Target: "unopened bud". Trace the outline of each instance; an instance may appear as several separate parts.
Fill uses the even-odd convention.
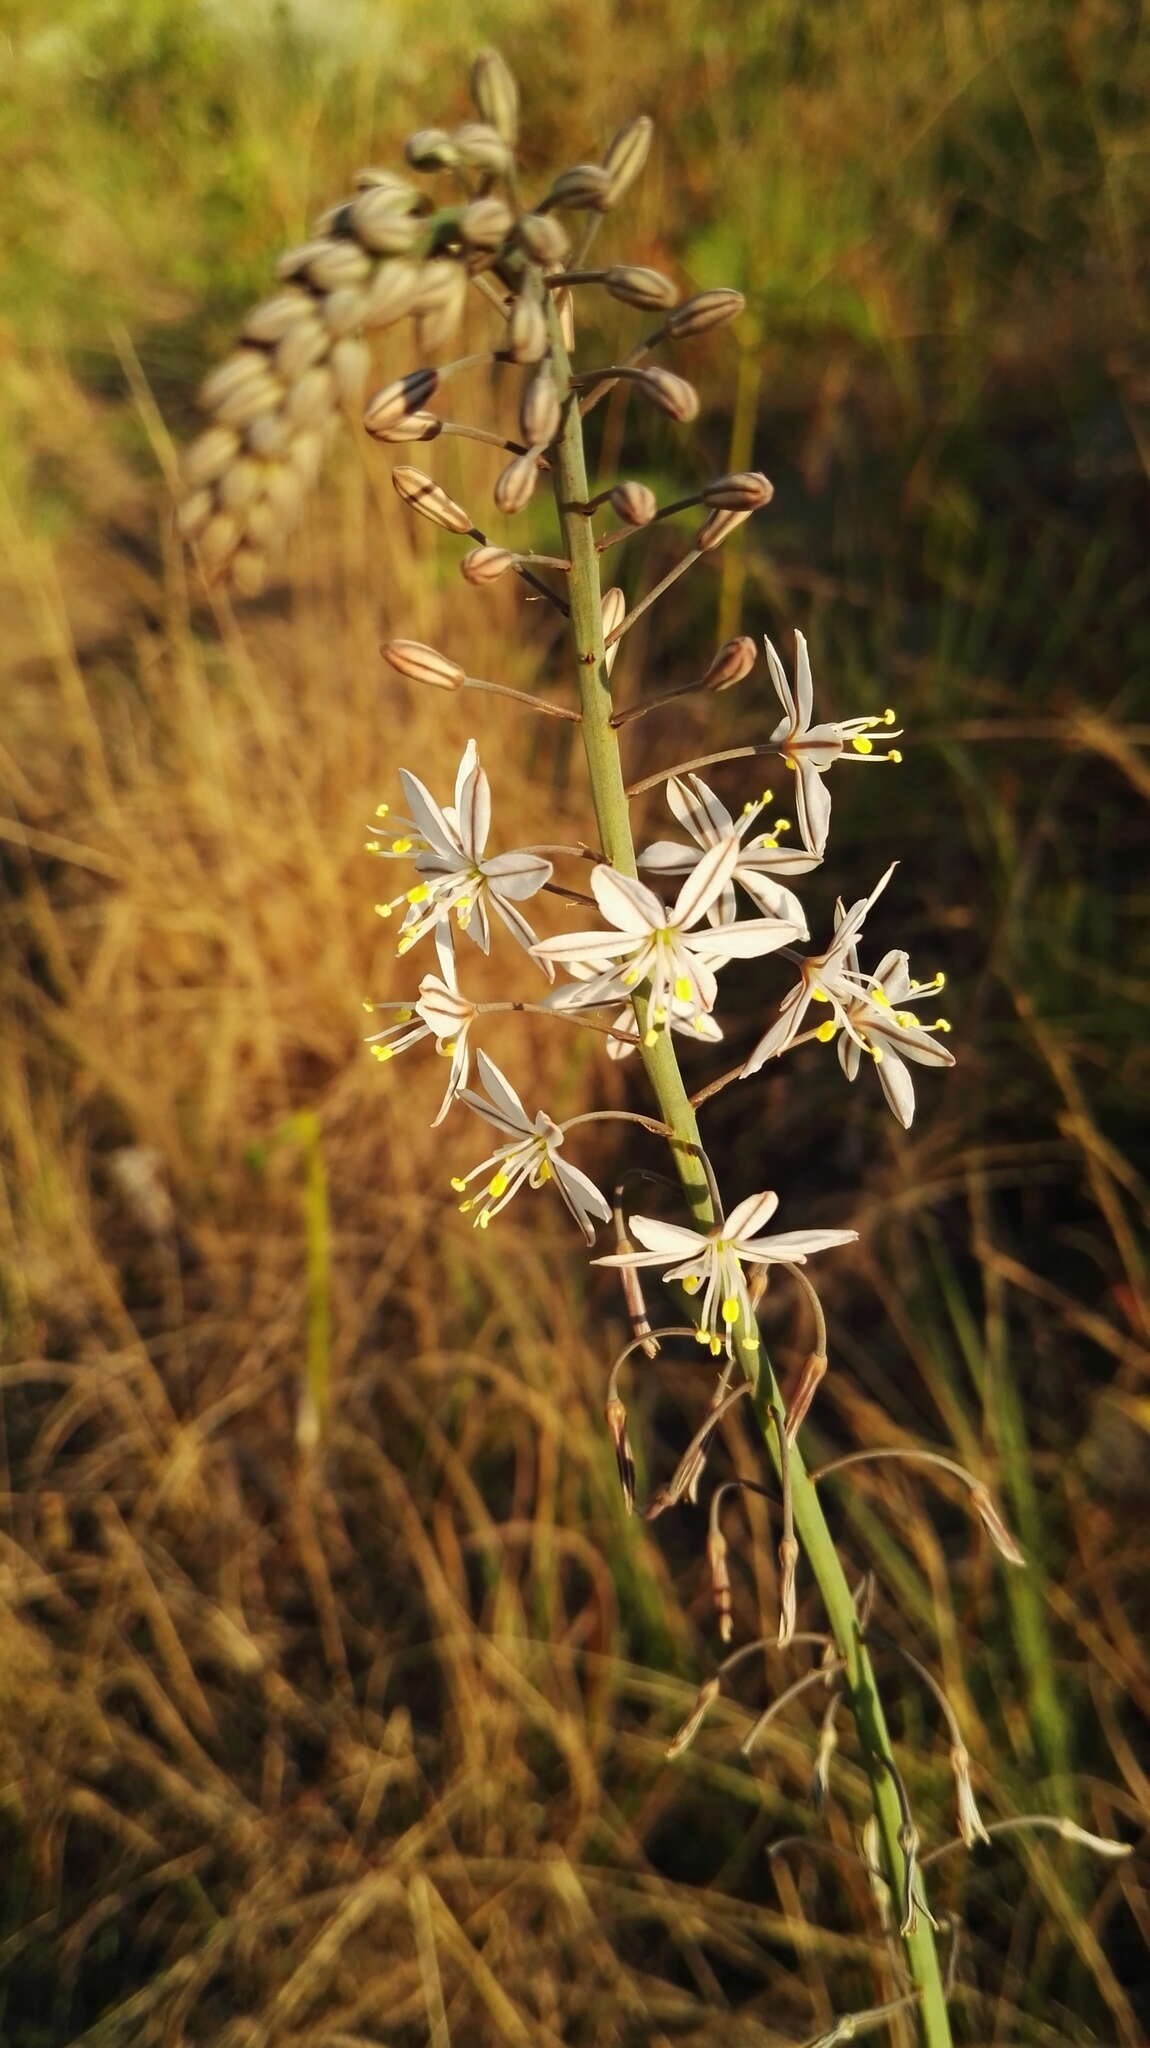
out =
[[[533,448],[547,447],[556,437],[561,425],[560,402],[556,383],[549,363],[543,362],[532,374],[525,387],[520,408],[520,427],[522,438]]]
[[[555,208],[604,211],[609,203],[611,184],[609,173],[601,166],[593,164],[578,164],[558,175],[542,204],[545,209]]]
[[[392,471],[392,481],[397,494],[416,511],[444,530],[461,534],[471,533],[475,523],[466,511],[448,496],[433,479],[413,467],[402,465]]]
[[[211,484],[227,469],[239,452],[240,438],[234,429],[213,425],[200,435],[184,454],[182,465],[183,481],[190,490]]]
[[[380,650],[389,665],[407,679],[452,691],[461,689],[466,671],[461,666],[430,646],[413,640],[399,639],[385,643]]]
[[[726,690],[744,679],[754,665],[757,655],[756,644],[750,636],[744,635],[729,639],[714,655],[701,680],[701,687],[716,693]]]
[[[653,123],[648,115],[639,115],[624,125],[613,138],[604,155],[603,166],[608,178],[607,206],[614,206],[643,170],[649,153],[653,134]]]
[[[306,319],[298,320],[284,335],[272,353],[272,365],[276,374],[288,385],[294,383],[304,372],[327,353],[330,343],[330,336],[324,322],[313,314]]]
[[[676,374],[663,369],[644,369],[634,372],[634,382],[659,409],[680,424],[688,424],[697,417],[699,409],[698,395],[693,386]]]
[[[369,434],[382,439],[393,425],[420,409],[438,388],[439,374],[431,367],[416,369],[383,387],[370,401],[364,413],[363,424]]]
[[[494,490],[494,501],[498,511],[507,516],[512,516],[524,509],[534,495],[539,475],[536,457],[529,452],[512,460],[499,475]]]
[[[712,1524],[707,1539],[706,1554],[711,1576],[712,1589],[718,1620],[720,1639],[725,1643],[730,1641],[733,1633],[732,1603],[727,1541],[716,1524]]]
[[[1025,1556],[1003,1519],[988,1489],[980,1482],[976,1482],[971,1488],[971,1500],[975,1510],[999,1552],[1007,1562],[1018,1566],[1025,1565]]]
[[[361,337],[347,334],[335,342],[329,361],[336,397],[340,404],[349,408],[361,406],[372,365],[370,347]]]
[[[635,1466],[627,1429],[626,1409],[622,1401],[615,1395],[606,1402],[605,1416],[615,1452],[617,1466],[627,1513],[633,1513],[635,1498]]]
[[[575,317],[573,292],[567,287],[554,292],[553,301],[558,319],[561,337],[565,348],[570,354],[575,348]]]
[[[499,51],[490,49],[480,53],[473,62],[470,77],[470,85],[473,102],[482,120],[493,128],[504,142],[513,147],[518,135],[519,94],[516,79]]]
[[[515,362],[522,364],[538,362],[545,355],[547,348],[547,326],[543,307],[536,299],[525,293],[516,298],[508,323],[508,353]]]
[[[268,377],[268,357],[262,349],[253,347],[235,350],[204,379],[199,392],[199,404],[207,412],[216,412],[249,386],[261,386]]]
[[[559,221],[549,214],[529,213],[520,217],[516,224],[516,236],[521,245],[536,263],[549,268],[562,262],[570,247],[569,237]]]
[[[468,286],[467,272],[459,261],[430,263],[423,266],[424,276],[417,302],[416,340],[420,349],[430,352],[452,340],[462,319]]]
[[[722,544],[730,534],[752,515],[748,510],[741,511],[717,509],[709,514],[695,537],[695,547],[703,553]]]
[[[352,232],[364,248],[376,254],[388,255],[405,253],[412,248],[422,231],[418,218],[413,213],[405,192],[388,187],[375,187],[360,194],[352,204],[350,218]]]
[[[701,494],[702,502],[714,508],[748,511],[757,510],[769,503],[774,496],[774,486],[763,473],[751,471],[728,474],[715,480],[704,488]]]
[[[610,637],[617,631],[626,615],[627,607],[625,595],[621,587],[613,586],[604,593],[601,602],[601,613],[604,638],[607,643],[605,661],[606,674],[610,676],[618,653],[620,642]]]
[[[380,265],[367,288],[363,313],[363,325],[366,330],[387,328],[411,313],[419,294],[423,266],[415,261],[398,258]]]
[[[739,316],[746,306],[744,296],[734,289],[718,288],[695,294],[673,310],[665,323],[665,330],[672,338],[683,339],[700,335],[726,323]]]
[[[500,579],[514,567],[516,557],[512,551],[493,545],[483,545],[470,550],[460,561],[460,571],[468,582],[480,587]]]
[[[242,329],[242,337],[245,341],[270,346],[277,344],[295,323],[314,312],[314,301],[311,295],[299,287],[291,287],[266,300],[251,310],[245,318]]]
[[[666,1757],[670,1759],[682,1753],[691,1743],[720,1692],[720,1679],[714,1677],[705,1682],[700,1688],[691,1714],[672,1739],[665,1752]]]
[[[502,176],[511,167],[512,153],[496,128],[485,121],[466,122],[453,131],[451,138],[459,163],[489,175]]]
[[[653,269],[631,265],[609,267],[601,276],[608,294],[623,303],[641,310],[664,310],[675,305],[678,294],[672,281]]]
[[[374,438],[389,444],[397,444],[430,441],[438,437],[443,430],[443,422],[434,414],[424,411],[416,411],[396,421],[386,430],[374,429]]]
[[[626,480],[615,487],[610,496],[610,504],[617,516],[629,526],[640,528],[652,522],[657,517],[658,503],[654,493],[646,484],[636,480]]]
[[[463,209],[459,217],[459,232],[464,243],[473,248],[494,251],[501,247],[510,232],[513,222],[513,216],[509,207],[497,197],[490,196],[475,200]]]
[[[797,1541],[792,1537],[784,1537],[780,1542],[778,1551],[780,1576],[780,1616],[777,1644],[778,1648],[785,1648],[790,1644],[794,1635],[796,1623],[796,1571],[799,1549]]]
[[[966,1848],[973,1848],[977,1842],[988,1843],[990,1839],[976,1802],[970,1772],[970,1759],[964,1744],[954,1743],[950,1751],[950,1761],[955,1783],[959,1831]]]
[[[323,241],[315,245],[315,252],[304,267],[304,273],[309,283],[318,291],[326,293],[342,287],[364,283],[371,273],[371,262],[368,253],[353,240]]]
[[[404,146],[404,155],[408,163],[415,169],[426,171],[455,168],[458,161],[457,153],[451,136],[443,129],[427,128],[416,132],[409,137]]]
[[[407,180],[390,168],[365,167],[358,172],[353,181],[357,191],[377,190],[390,193],[394,205],[414,211],[423,211],[425,204],[423,195]]]

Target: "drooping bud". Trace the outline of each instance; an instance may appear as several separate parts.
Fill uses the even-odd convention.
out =
[[[680,424],[689,424],[697,417],[699,409],[698,395],[693,386],[684,379],[669,371],[655,368],[638,370],[633,373],[633,382],[664,413]]]
[[[411,211],[422,211],[426,203],[422,194],[404,178],[389,168],[366,167],[358,172],[353,181],[357,191],[364,192],[372,190],[388,193],[397,208],[405,207]]]
[[[756,642],[749,636],[743,635],[728,640],[714,655],[701,680],[701,687],[712,692],[721,692],[737,684],[749,673],[757,657]]]
[[[349,408],[362,405],[371,365],[371,353],[367,343],[360,336],[348,334],[336,341],[329,360],[337,401],[342,405]]]
[[[649,154],[653,133],[653,122],[648,115],[639,115],[619,129],[604,154],[603,166],[608,178],[607,206],[613,207],[642,172]]]
[[[453,131],[451,139],[457,154],[458,162],[468,167],[493,176],[503,175],[511,168],[512,154],[507,144],[494,126],[484,121],[476,121],[463,124]]]
[[[647,525],[657,517],[658,503],[654,493],[646,484],[636,480],[624,480],[612,490],[609,501],[614,512],[625,524],[637,528]]]
[[[640,310],[663,310],[674,306],[678,295],[672,281],[653,269],[634,265],[618,265],[609,268],[602,273],[603,284],[610,295],[621,302]]]
[[[575,322],[574,293],[568,288],[563,288],[554,292],[553,301],[559,322],[560,332],[564,347],[569,353],[573,352],[575,345]]]
[[[287,454],[291,439],[291,427],[286,415],[280,410],[260,414],[246,429],[244,439],[249,450],[263,459],[283,457]]]
[[[611,184],[610,174],[602,167],[594,164],[578,164],[559,174],[542,203],[542,209],[559,209],[604,211],[609,203]]]
[[[245,317],[241,331],[243,340],[272,347],[278,343],[295,323],[314,312],[315,302],[309,293],[297,287],[292,287],[271,297],[255,307]]]
[[[382,644],[381,653],[392,668],[409,680],[452,691],[458,691],[463,686],[465,671],[460,665],[425,643],[407,639],[398,639]]]
[[[261,348],[242,348],[233,352],[204,379],[198,395],[201,407],[208,412],[217,412],[238,393],[253,384],[258,385],[266,381],[268,374],[268,357]]]
[[[793,1639],[796,1623],[796,1571],[799,1549],[797,1541],[792,1537],[785,1537],[780,1541],[778,1550],[780,1579],[780,1617],[777,1644],[779,1648],[786,1648]]]
[[[377,438],[385,438],[389,429],[421,408],[438,389],[439,377],[435,369],[427,367],[418,369],[384,386],[370,401],[364,413],[363,424],[369,434]]]
[[[319,304],[318,310],[329,333],[337,338],[354,333],[364,327],[368,296],[364,286],[347,286],[327,294]]]
[[[950,1761],[955,1783],[959,1832],[966,1847],[973,1848],[977,1842],[989,1843],[990,1838],[976,1803],[970,1771],[970,1758],[964,1744],[955,1741],[950,1750]]]
[[[412,248],[422,231],[417,217],[413,214],[406,189],[397,191],[390,187],[374,187],[358,195],[352,205],[350,218],[353,233],[364,248],[378,254],[403,254]]]
[[[606,674],[610,677],[618,652],[620,641],[610,639],[622,623],[627,611],[626,599],[623,590],[614,585],[603,594],[601,605],[602,626],[605,639],[608,643],[605,658]]]
[[[239,430],[246,429],[262,414],[274,411],[285,399],[284,385],[265,368],[260,376],[237,379],[230,392],[215,401],[213,408],[218,424]]]
[[[999,1552],[1007,1562],[1018,1566],[1025,1565],[1025,1556],[1003,1519],[989,1491],[982,1482],[975,1482],[971,1488],[971,1503]]]
[[[275,373],[287,384],[291,384],[326,354],[330,344],[330,335],[323,321],[313,313],[306,318],[298,320],[290,327],[275,347],[271,359]]]
[[[420,350],[430,351],[442,346],[453,338],[461,322],[468,288],[467,273],[461,262],[428,262],[423,267],[423,276],[416,306],[417,323],[416,336]]]
[[[287,250],[277,259],[275,267],[277,277],[286,281],[305,275],[309,263],[315,258],[322,255],[334,246],[329,238],[318,237]]]
[[[716,1522],[712,1520],[706,1544],[706,1555],[711,1577],[712,1590],[718,1621],[720,1640],[725,1643],[731,1641],[733,1630],[731,1583],[728,1559],[728,1544]]]
[[[374,429],[374,437],[385,443],[395,444],[432,441],[443,432],[443,422],[434,414],[424,411],[417,411],[398,420],[387,430]]]
[[[217,488],[218,504],[222,510],[235,514],[242,514],[261,493],[265,479],[265,465],[258,458],[248,455],[237,459],[220,478]]]
[[[618,1396],[612,1396],[606,1403],[605,1416],[609,1432],[611,1436],[627,1514],[634,1512],[635,1496],[635,1465],[627,1428],[626,1408]]]
[[[212,426],[200,435],[185,452],[182,463],[183,481],[188,488],[194,490],[212,483],[221,476],[238,454],[241,440],[233,428]]]
[[[446,131],[436,128],[427,128],[415,132],[405,142],[404,155],[408,163],[417,170],[428,171],[455,168],[458,162],[458,157],[452,138]]]
[[[557,437],[561,422],[561,410],[557,386],[549,362],[543,361],[531,376],[525,386],[520,407],[520,429],[523,440],[532,448],[546,447]]]
[[[334,382],[330,369],[325,365],[318,365],[305,372],[289,391],[284,406],[285,417],[298,429],[312,428],[320,426],[332,411],[335,400]]]
[[[397,494],[416,511],[444,530],[460,534],[470,533],[475,525],[470,515],[431,478],[413,467],[401,465],[392,470],[392,481]]]
[[[525,292],[515,300],[508,323],[508,353],[515,362],[522,364],[538,362],[545,355],[547,348],[547,327],[543,307],[536,298]]]
[[[749,510],[742,511],[717,509],[709,514],[695,537],[695,547],[703,553],[722,544],[734,530],[752,516]]]
[[[216,498],[211,488],[205,485],[193,491],[183,498],[176,512],[176,528],[181,537],[189,543],[197,539],[207,526],[216,508]]]
[[[494,501],[498,510],[506,516],[512,516],[524,509],[534,495],[539,475],[536,457],[529,452],[512,460],[501,472],[494,489]]]
[[[514,567],[516,557],[512,551],[489,543],[475,548],[466,553],[460,563],[460,571],[466,580],[477,587],[481,587],[500,579]]]
[[[836,1721],[839,1699],[837,1693],[829,1703],[824,1715],[812,1769],[811,1798],[816,1811],[821,1811],[829,1795],[831,1765],[838,1746],[838,1738]]]
[[[459,217],[459,231],[462,239],[467,246],[488,251],[498,250],[507,238],[513,224],[513,216],[509,207],[499,198],[490,196],[475,200],[463,209]]]
[[[363,317],[364,328],[368,330],[387,328],[411,313],[420,292],[422,265],[412,260],[393,259],[379,265],[367,289]]]
[[[259,550],[250,546],[240,546],[232,557],[229,567],[231,585],[239,596],[253,599],[261,595],[266,586],[268,570],[266,559]]]
[[[516,79],[501,54],[492,48],[479,53],[471,67],[470,84],[472,98],[481,119],[492,127],[507,145],[514,147],[518,136],[519,93]]]
[[[703,503],[714,508],[750,511],[758,510],[772,500],[775,488],[763,473],[751,471],[728,474],[721,477],[706,486],[700,495]]]
[[[327,292],[345,286],[363,283],[371,273],[371,262],[368,253],[354,241],[341,240],[337,241],[323,241],[314,245],[315,251],[303,268],[309,283],[318,291]]]
[[[720,1680],[714,1676],[700,1687],[693,1710],[666,1748],[665,1755],[670,1759],[680,1754],[690,1745],[720,1692]]]
[[[521,216],[516,225],[516,237],[529,256],[537,263],[547,268],[561,263],[568,252],[570,245],[569,237],[559,221],[549,214],[531,213]]]
[[[200,559],[206,573],[211,575],[220,571],[234,554],[241,536],[240,522],[232,515],[222,511],[215,513],[199,534],[197,543]]]
[[[741,314],[745,307],[745,298],[739,291],[727,288],[716,288],[692,296],[671,312],[665,324],[666,334],[678,340],[700,335],[727,323]]]

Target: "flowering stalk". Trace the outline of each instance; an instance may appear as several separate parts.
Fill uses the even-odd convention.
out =
[[[637,864],[603,642],[600,566],[589,519],[572,509],[589,497],[580,410],[574,403],[566,405],[564,429],[556,451],[555,486],[565,550],[571,564],[567,579],[571,635],[577,661],[583,738],[593,802],[604,854],[616,870],[634,877]],[[913,1866],[913,1849],[908,1853],[898,1777],[884,1711],[847,1578],[797,1443],[789,1452],[789,1478],[796,1536],[819,1590],[839,1659],[872,1791],[887,1879],[896,1900],[905,1896]],[[702,1142],[670,1032],[660,1032],[654,1044],[643,1043],[641,1056],[664,1122],[683,1143],[673,1147],[675,1164],[694,1223],[704,1231],[718,1220],[698,1150]],[[942,1974],[930,1918],[920,1909],[902,1935],[908,1970],[918,1993],[918,2011],[924,2048],[949,2048],[951,2034]],[[757,1383],[754,1410],[776,1469],[781,1469],[780,1439],[786,1410],[768,1358],[734,1335],[735,1355],[748,1379]],[[567,352],[552,312],[552,350],[561,394],[570,390]]]

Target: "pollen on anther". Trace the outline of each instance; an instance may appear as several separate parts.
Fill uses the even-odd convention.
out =
[[[677,1000],[684,1002],[689,1001],[691,996],[691,985],[689,979],[685,976],[678,976],[674,984],[674,994]]]
[[[406,837],[396,838],[392,843],[391,850],[394,854],[402,855],[411,851],[413,843],[411,839]]]
[[[838,1027],[834,1019],[829,1019],[817,1027],[814,1035],[817,1041],[825,1044],[831,1042],[835,1036]]]
[[[368,853],[374,854],[381,851],[381,842],[376,839],[365,841],[363,850]]]
[[[896,713],[892,708],[888,707],[884,710],[882,717],[882,722],[887,726],[893,726],[896,721]]]
[[[385,802],[377,806],[374,814],[377,818],[382,819],[388,816],[390,811],[390,806]]]
[[[653,1047],[658,1041],[659,1034],[655,1029],[649,1028],[644,1034],[644,1044],[649,1048]]]
[[[501,1171],[495,1174],[489,1184],[487,1192],[493,1198],[497,1199],[506,1192],[509,1182],[508,1176]]]
[[[686,1275],[682,1282],[683,1291],[689,1295],[697,1293],[702,1283],[700,1277],[695,1274]]]
[[[856,734],[852,739],[851,744],[854,751],[864,757],[873,753],[873,742],[870,737],[864,734]]]
[[[740,1305],[736,1297],[727,1297],[722,1301],[721,1310],[723,1320],[728,1326],[732,1326],[739,1320],[740,1312]]]
[[[389,903],[376,903],[374,907],[375,914],[385,919],[389,918],[392,914],[393,906]]]
[[[361,1006],[362,1010],[368,1014],[374,1014],[375,1004],[369,999],[362,999]]]
[[[371,1048],[372,1055],[377,1061],[384,1062],[394,1058],[394,1048],[376,1045]]]
[[[891,762],[897,764],[901,764],[903,760],[903,756],[900,750],[894,749],[890,749],[885,758]]]
[[[784,817],[775,819],[773,826],[773,832],[777,835],[792,829],[792,821]]]
[[[450,1184],[454,1191],[462,1193],[465,1190],[467,1183],[465,1179],[458,1177],[452,1177]]]
[[[427,900],[430,894],[430,888],[428,884],[422,883],[414,886],[406,892],[406,900],[411,904],[418,904]]]

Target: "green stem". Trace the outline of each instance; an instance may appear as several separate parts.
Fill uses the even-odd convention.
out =
[[[621,872],[635,877],[637,868],[617,733],[611,724],[612,696],[604,656],[599,565],[590,518],[572,508],[589,500],[580,411],[570,392],[568,360],[552,309],[551,338],[557,381],[567,403],[554,476],[568,570],[570,621],[577,661],[583,737],[600,842],[607,860]],[[901,1785],[871,1661],[860,1634],[853,1596],[815,1489],[795,1445],[789,1459],[795,1530],[820,1592],[839,1656],[872,1791],[887,1878],[896,1915],[909,1881]],[[695,1227],[707,1229],[717,1220],[701,1157],[685,1146],[702,1146],[697,1121],[684,1085],[669,1031],[641,1053],[664,1122],[681,1142],[672,1147],[678,1172]],[[933,1929],[921,1909],[903,1940],[907,1968],[915,1987],[923,2048],[952,2048],[947,2006]],[[777,1469],[781,1431],[771,1419],[785,1417],[781,1395],[768,1359],[740,1353],[740,1362],[749,1378],[758,1380],[755,1411]]]

